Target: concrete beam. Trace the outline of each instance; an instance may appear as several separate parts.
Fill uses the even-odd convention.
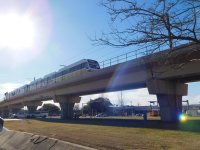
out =
[[[59,95],[55,95],[53,98],[54,102],[56,102],[61,103],[59,102],[64,103],[68,103],[66,102],[71,103],[79,103],[81,99],[81,97],[77,96],[71,96]]]
[[[20,112],[21,108],[9,108],[9,114],[15,114],[19,112]]]
[[[20,109],[24,107],[24,106],[21,102],[20,104],[10,105],[7,107],[10,109]]]
[[[160,94],[179,95],[184,96],[188,94],[188,86],[187,84],[179,83],[173,81],[163,80],[159,80],[153,79],[155,80],[150,80],[146,82],[147,88],[148,88],[149,94]]]
[[[42,102],[40,101],[31,101],[27,102],[24,102],[23,105],[26,106],[38,106],[42,105]]]

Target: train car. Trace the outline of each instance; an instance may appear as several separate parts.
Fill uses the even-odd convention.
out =
[[[17,89],[15,89],[12,93],[13,97],[17,95]]]
[[[28,91],[27,86],[28,88],[28,84],[25,85],[19,88],[19,91],[21,92],[17,93],[17,95],[26,93]]]
[[[38,79],[37,79],[31,82],[30,85],[30,91],[35,90],[39,87],[42,86],[42,82],[40,81],[43,79],[40,78]]]
[[[42,86],[43,79],[42,78],[38,78],[40,79],[37,79],[35,83],[36,89],[43,87]]]
[[[6,92],[8,93],[6,97],[6,100],[9,100],[12,96],[11,92]]]
[[[48,74],[43,77],[42,86],[46,86],[50,84],[52,84],[56,82],[56,74],[58,73],[54,72],[49,74]]]
[[[27,83],[24,87],[24,93],[31,91],[30,90],[30,85],[28,84]]]
[[[29,85],[27,84],[25,85],[14,90],[15,91],[7,92],[5,94],[5,98],[3,99],[8,100],[9,100],[9,99],[14,97],[25,93],[28,92],[29,88],[28,89]]]
[[[67,80],[71,78],[77,77],[81,75],[89,72],[95,70],[100,69],[100,67],[97,61],[88,59],[85,59],[81,60],[68,66],[64,67],[59,70],[58,71],[56,79],[57,82],[59,82],[63,80]]]
[[[89,67],[88,69],[90,69],[90,71],[96,70],[100,69],[100,67],[99,63],[95,60],[87,59],[87,60]]]
[[[30,86],[30,91],[34,90],[35,88],[35,81],[32,81],[29,86]]]
[[[42,78],[37,79],[33,81],[29,84],[27,84],[13,91],[5,93],[5,99],[8,100],[11,98],[21,94],[23,94],[30,91],[35,90],[38,88],[44,87],[51,84],[55,84],[56,82],[60,82],[64,80],[68,80],[72,78],[78,77],[89,72],[100,69],[99,63],[97,61],[89,59],[85,59],[81,60],[68,66],[62,68],[56,72],[51,73],[46,75]]]
[[[14,96],[13,92],[9,92],[9,99],[13,97]]]
[[[4,95],[4,100],[8,100],[9,98],[9,93],[7,91]]]

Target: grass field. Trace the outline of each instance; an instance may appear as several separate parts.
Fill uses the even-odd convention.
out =
[[[135,119],[131,119],[127,118],[125,119],[85,119],[66,121],[62,121],[57,119],[35,120],[8,121],[5,122],[5,126],[9,129],[28,132],[55,138],[99,149],[106,150],[118,150],[125,149],[123,150],[144,149],[150,150],[161,149],[170,149],[179,150],[199,149],[200,145],[200,122],[199,118],[193,118],[187,122],[174,124],[170,123],[163,123],[156,119],[156,120],[151,119],[151,120],[146,122],[141,120]]]

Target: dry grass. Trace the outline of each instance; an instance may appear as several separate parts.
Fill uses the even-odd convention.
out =
[[[52,120],[52,122],[47,121],[35,120],[8,121],[5,122],[5,126],[9,129],[28,132],[47,136],[83,145],[88,146],[99,149],[106,150],[119,150],[123,149],[127,150],[138,149],[145,149],[149,150],[160,149],[181,149],[199,149],[200,145],[200,129],[196,123],[200,123],[199,120],[196,122],[191,122],[184,124],[180,124],[176,125],[172,124],[164,124],[158,121],[154,121],[146,122],[135,120],[105,120],[90,120],[92,119],[86,120],[83,119],[79,121],[68,121],[64,122],[56,120]],[[193,128],[198,128],[194,131]],[[189,130],[187,131],[181,131],[183,130]]]

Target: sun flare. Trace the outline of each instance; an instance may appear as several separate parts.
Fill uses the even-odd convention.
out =
[[[26,48],[29,48],[33,46],[35,35],[35,30],[34,25],[31,19],[27,16],[22,16],[15,14],[8,14],[6,15],[0,15],[0,48],[5,48],[19,50]]]
[[[188,117],[184,114],[180,114],[179,117],[179,121],[183,123],[187,121],[188,119]]]

